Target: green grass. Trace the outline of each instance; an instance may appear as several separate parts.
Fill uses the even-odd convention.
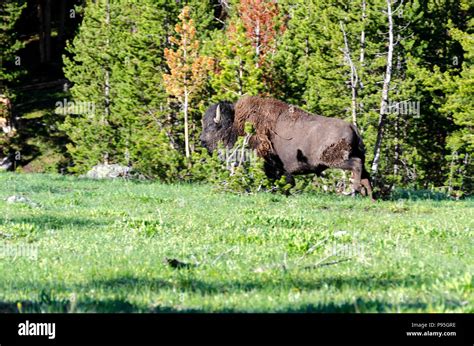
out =
[[[473,277],[473,251],[474,200],[444,201],[424,199],[371,202],[367,199],[320,194],[305,194],[287,197],[273,194],[241,196],[214,192],[208,185],[169,185],[145,182],[97,181],[52,175],[4,174],[0,175],[0,208],[2,216],[0,227],[0,312],[334,312],[474,312]],[[6,198],[13,195],[28,197],[33,203],[7,203]],[[163,262],[166,257],[190,264],[185,268],[174,268]],[[38,249],[37,258],[31,253],[13,257],[12,249]]]

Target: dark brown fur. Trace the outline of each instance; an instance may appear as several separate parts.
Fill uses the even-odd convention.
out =
[[[274,129],[277,122],[282,118],[296,120],[303,114],[309,114],[302,110],[278,100],[274,99],[254,97],[244,97],[235,103],[235,115],[234,126],[239,136],[245,135],[244,131],[245,123],[248,122],[252,123],[256,131],[255,137],[251,139],[255,145],[259,156],[265,157],[273,153],[273,148],[271,138],[275,133]]]

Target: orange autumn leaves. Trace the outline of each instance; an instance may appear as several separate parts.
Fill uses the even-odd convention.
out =
[[[265,65],[268,54],[274,54],[276,47],[276,40],[278,36],[283,34],[286,28],[280,21],[280,14],[277,2],[276,0],[241,0],[238,8],[239,16],[246,30],[247,36],[255,50],[255,53],[258,59],[258,66],[260,67]]]
[[[189,100],[204,86],[208,73],[212,69],[213,63],[213,59],[206,56],[199,55],[199,42],[196,36],[196,31],[193,21],[190,17],[190,10],[189,6],[185,6],[179,16],[180,22],[175,26],[176,36],[171,38],[170,41],[177,46],[176,50],[166,48],[164,52],[165,58],[170,70],[169,74],[163,74],[164,82],[167,93],[175,97],[182,103],[185,97]]]
[[[214,68],[215,62],[213,58],[207,56],[199,55],[199,41],[196,36],[196,29],[190,15],[190,6],[185,6],[179,16],[179,22],[175,25],[176,36],[170,38],[171,43],[177,46],[175,50],[167,48],[164,52],[169,69],[169,73],[163,75],[165,87],[168,94],[177,98],[180,103],[186,98],[190,101],[204,86],[210,71]],[[247,36],[254,50],[257,68],[265,68],[269,56],[275,53],[277,37],[283,34],[286,28],[281,20],[277,2],[273,0],[241,0],[238,7],[238,14]],[[230,23],[227,29],[229,39],[235,39],[236,32],[235,23]],[[266,79],[272,78],[266,75]]]

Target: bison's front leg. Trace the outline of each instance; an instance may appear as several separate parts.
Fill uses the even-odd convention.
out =
[[[281,160],[277,155],[271,154],[264,159],[264,171],[266,175],[269,179],[276,180],[280,179],[283,175],[287,175],[287,173]]]
[[[295,178],[294,179],[293,175],[287,173],[286,175],[285,173],[285,180],[286,184],[292,185],[290,186],[293,187],[296,185]]]
[[[284,169],[283,163],[277,155],[271,155],[265,159],[264,166],[264,170],[266,175],[270,180],[275,181],[280,180],[284,175],[286,184],[290,184],[291,188],[296,185],[294,177]],[[284,193],[289,196],[289,189],[288,188]]]

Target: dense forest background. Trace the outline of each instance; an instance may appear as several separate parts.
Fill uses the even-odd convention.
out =
[[[185,181],[202,180],[211,173],[203,168],[210,159],[199,144],[202,112],[212,103],[223,100],[235,101],[244,94],[271,96],[293,104],[313,113],[344,119],[357,125],[364,139],[367,151],[367,165],[379,190],[400,188],[437,190],[457,197],[473,193],[474,106],[474,77],[472,63],[474,56],[472,8],[468,0],[360,0],[342,1],[302,0],[177,0],[3,0],[0,6],[2,20],[0,32],[0,87],[1,115],[0,160],[3,169],[31,172],[53,172],[83,174],[100,162],[118,163],[132,167],[146,176],[167,181]]]

